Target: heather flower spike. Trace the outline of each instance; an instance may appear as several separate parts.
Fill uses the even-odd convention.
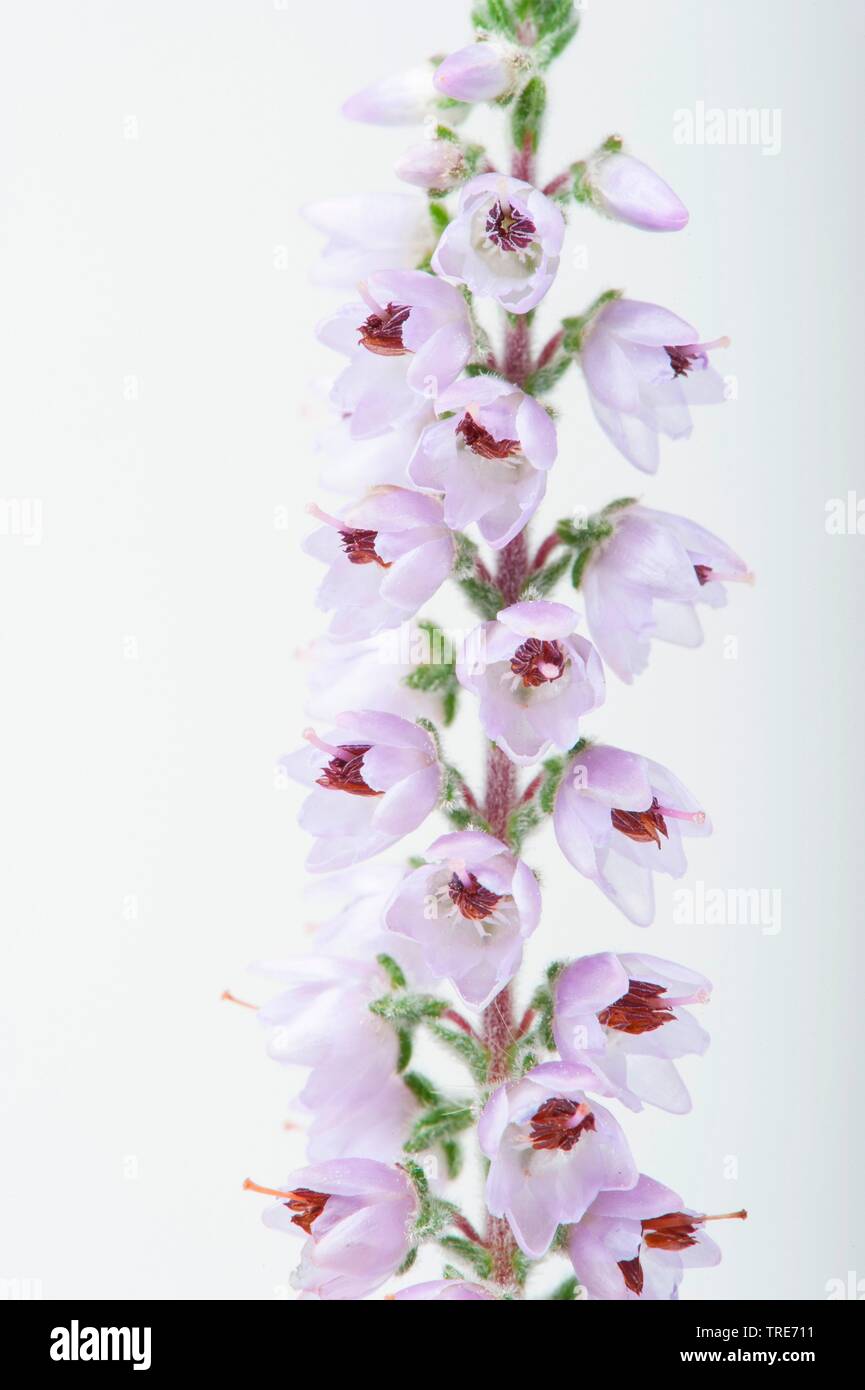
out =
[[[702,342],[696,328],[666,309],[607,288],[581,313],[555,297],[566,220],[586,205],[643,231],[681,230],[689,215],[669,185],[612,137],[589,159],[558,175],[543,166],[546,72],[577,34],[581,8],[562,0],[474,0],[474,42],[367,84],[342,109],[352,122],[419,128],[395,167],[404,191],[328,195],[303,214],[325,239],[313,278],[351,302],[327,305],[318,338],[343,357],[330,390],[332,417],[315,445],[317,474],[305,495],[316,523],[303,548],[323,566],[316,598],[328,628],[297,655],[309,688],[303,747],[280,761],[278,779],[305,787],[298,823],[310,839],[310,884],[289,899],[308,929],[308,949],[252,967],[273,983],[273,995],[226,991],[238,1020],[258,1019],[270,1058],[283,1068],[292,1119],[304,1128],[308,1163],[281,1185],[243,1184],[269,1200],[263,1220],[300,1243],[292,1284],[301,1300],[484,1301],[577,1298],[618,1301],[677,1299],[687,1268],[718,1263],[717,1223],[746,1213],[708,1214],[641,1172],[619,1119],[630,1111],[635,1148],[658,1109],[682,1117],[691,1105],[678,1063],[706,1051],[712,986],[697,968],[633,950],[633,927],[652,924],[655,875],[684,878],[711,828],[703,806],[665,766],[599,738],[592,726],[607,693],[607,667],[628,684],[645,668],[655,638],[691,648],[701,640],[697,606],[720,607],[728,585],[752,578],[738,554],[703,525],[624,496],[611,501],[584,523],[539,521],[551,475],[570,488],[597,445],[559,430],[580,368],[595,416],[614,447],[645,474],[659,467],[659,437],[686,438],[693,406],[729,395],[711,359],[728,341]],[[507,157],[461,133],[479,103],[504,126]],[[452,724],[464,750],[472,733],[482,755],[453,764]],[[556,1287],[549,1259],[571,1259],[575,1277]],[[700,763],[684,723],[676,761]],[[687,1188],[699,1202],[704,1173],[695,1162]],[[536,978],[537,960],[563,951],[567,954]],[[534,310],[560,321],[540,337]],[[588,952],[599,931],[612,934],[608,950]],[[547,836],[543,881],[534,842]]]

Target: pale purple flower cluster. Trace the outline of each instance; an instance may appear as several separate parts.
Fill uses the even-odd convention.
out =
[[[342,109],[356,123],[425,128],[396,165],[399,179],[426,191],[326,197],[305,212],[327,241],[314,278],[354,294],[319,324],[318,341],[345,359],[330,388],[331,421],[317,443],[320,467],[306,552],[325,567],[315,599],[330,625],[307,651],[310,722],[303,747],[279,761],[279,775],[307,788],[298,821],[309,837],[316,931],[308,954],[256,966],[280,991],[257,1010],[269,1054],[292,1078],[292,1107],[306,1129],[310,1163],[276,1187],[245,1186],[275,1197],[266,1224],[306,1237],[293,1283],[302,1299],[363,1299],[412,1266],[421,1244],[441,1242],[448,1259],[390,1296],[396,1301],[492,1301],[524,1295],[525,1274],[554,1250],[570,1256],[582,1298],[675,1299],[685,1269],[720,1259],[699,1215],[672,1190],[641,1174],[615,1112],[652,1106],[682,1115],[691,1105],[676,1062],[705,1051],[709,1038],[690,1009],[709,1003],[712,986],[698,971],[645,953],[579,953],[586,878],[585,906],[646,928],[655,916],[655,875],[686,875],[685,841],[711,833],[705,810],[674,774],[645,755],[594,740],[584,725],[606,699],[606,667],[628,683],[645,669],[653,637],[693,647],[702,637],[695,606],[723,604],[726,584],[751,575],[726,543],[692,521],[620,498],[582,529],[563,521],[533,547],[526,539],[562,450],[551,394],[572,364],[580,368],[598,424],[619,453],[646,474],[659,467],[659,437],[690,434],[690,407],[729,395],[708,354],[718,347],[669,310],[606,291],[581,316],[565,318],[544,347],[533,343],[534,312],[555,285],[569,216],[586,207],[645,231],[681,231],[689,214],[672,189],[615,138],[547,183],[536,176],[547,67],[577,33],[574,7],[483,0],[475,6],[476,41],[446,57],[367,84]],[[543,893],[525,841],[546,823],[572,869],[564,928],[575,947],[514,1009],[513,981],[540,938]],[[487,787],[478,796],[450,760],[448,726],[461,709],[484,734]],[[507,173],[461,131],[476,102],[500,108],[510,122],[514,150]],[[475,1225],[445,1182],[457,1176],[469,1132],[488,1162],[484,1220]],[[449,579],[474,610],[453,639],[424,609],[443,603]],[[414,1062],[421,1041],[466,1069],[462,1083],[428,1077]],[[550,596],[568,578],[584,592],[585,636],[580,611]],[[450,826],[434,839],[426,821],[438,810]]]

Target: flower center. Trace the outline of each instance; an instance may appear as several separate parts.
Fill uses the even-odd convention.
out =
[[[661,844],[660,836],[668,837],[668,830],[657,797],[653,797],[650,807],[645,811],[637,812],[614,809],[610,812],[613,827],[636,842],[655,842],[660,850]]]
[[[564,673],[566,657],[564,651],[558,642],[529,638],[517,648],[510,662],[512,672],[521,679],[524,687],[537,687],[559,680]]]
[[[520,441],[512,439],[496,440],[488,430],[480,424],[467,412],[456,427],[456,433],[462,436],[467,446],[482,458],[503,460],[509,458],[520,450]]]
[[[244,1189],[276,1197],[294,1214],[291,1221],[306,1233],[312,1235],[311,1226],[324,1209],[331,1195],[304,1188],[286,1191],[260,1186],[247,1177],[243,1184]]]
[[[710,566],[702,564],[698,564],[693,566],[701,587],[709,582],[713,575],[713,571]]]
[[[537,228],[530,218],[516,210],[511,203],[504,205],[498,199],[488,213],[486,224],[486,232],[490,240],[502,250],[513,252],[525,251],[532,244]]]
[[[552,1098],[544,1103],[535,1113],[530,1121],[531,1131],[530,1140],[532,1147],[538,1150],[563,1150],[568,1153],[578,1142],[584,1134],[595,1130],[595,1117],[586,1104],[563,1098]]]
[[[355,528],[342,528],[339,533],[344,551],[350,563],[358,565],[363,565],[374,563],[385,569],[391,568],[391,562],[385,562],[377,553],[375,547],[378,532],[374,530],[367,530]]]
[[[369,351],[377,355],[388,356],[404,355],[410,351],[403,343],[403,330],[411,312],[411,307],[389,303],[384,311],[371,313],[367,319],[357,328],[360,335],[359,343]]]
[[[681,376],[687,376],[693,365],[701,354],[693,348],[680,346],[666,346],[665,350],[669,358],[674,374],[674,378]]]
[[[337,748],[316,783],[323,788],[343,791],[357,796],[374,797],[384,794],[369,787],[362,775],[363,760],[372,745],[344,745]]]
[[[605,1027],[632,1035],[638,1035],[655,1030],[667,1023],[675,1020],[675,1014],[670,1010],[661,996],[666,992],[664,987],[648,982],[628,980],[628,992],[598,1014],[598,1021]]]
[[[484,920],[492,914],[500,900],[500,895],[496,895],[479,883],[474,874],[468,872],[465,876],[467,881],[463,882],[457,873],[453,874],[448,884],[448,892],[451,899],[463,917],[475,921]]]

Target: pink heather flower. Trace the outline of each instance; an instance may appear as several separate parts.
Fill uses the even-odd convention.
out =
[[[368,640],[348,643],[324,636],[317,638],[297,656],[304,664],[308,696],[304,707],[312,719],[329,723],[342,711],[354,703],[366,708],[397,715],[412,721],[421,716],[434,720],[441,719],[441,699],[438,692],[413,689],[406,684],[406,679],[418,665],[429,661],[433,653],[428,632],[410,623]]]
[[[650,955],[601,953],[577,959],[562,972],[556,984],[554,1035],[562,1059],[594,1068],[604,1080],[604,1094],[613,1095],[633,1110],[640,1110],[644,1102],[677,1114],[687,1113],[692,1103],[673,1060],[689,1054],[703,1054],[710,1038],[683,1005],[708,1002],[712,987],[706,977],[675,964]]]
[[[574,633],[578,615],[566,605],[539,600],[520,602],[500,611],[495,621],[480,625],[468,638],[457,661],[456,673],[461,684],[480,698],[480,720],[487,737],[498,744],[513,762],[524,766],[538,761],[554,749],[566,751],[579,740],[579,718],[602,703],[606,691],[602,663],[590,641]]]
[[[406,1129],[416,1108],[412,1097],[397,1074],[398,1044],[393,1026],[370,1011],[370,1004],[390,991],[390,978],[377,962],[322,955],[258,964],[256,970],[282,982],[283,991],[258,1010],[258,1018],[267,1033],[267,1054],[280,1063],[311,1068],[309,1076],[297,1100],[309,1114],[308,1153],[313,1161],[350,1156],[392,1161],[401,1155]]]
[[[441,771],[434,742],[425,730],[397,716],[374,710],[345,712],[336,718],[334,731],[322,740],[311,730],[305,734],[310,746],[284,758],[281,764],[286,773],[313,788],[303,805],[298,819],[302,827],[317,838],[306,863],[311,871],[322,872],[346,867],[376,855],[419,826],[436,805],[440,791]]]
[[[598,207],[612,218],[645,230],[656,231],[676,231],[685,227],[689,219],[688,211],[674,192],[651,168],[632,156],[621,152],[607,152],[590,162],[586,171],[585,180]]]
[[[721,1251],[704,1230],[706,1221],[725,1219],[746,1219],[746,1211],[728,1213],[723,1217],[702,1215],[682,1208],[681,1198],[672,1190],[641,1174],[637,1183],[627,1192],[601,1192],[579,1223],[570,1229],[568,1250],[575,1272],[592,1301],[675,1300],[686,1268],[715,1266],[721,1261]]]
[[[370,438],[427,411],[430,399],[454,381],[472,356],[473,340],[466,304],[459,291],[428,274],[415,271],[383,271],[372,274],[361,288],[365,304],[349,304],[319,326],[320,341],[349,357],[350,362],[333,387],[332,400],[342,413],[351,416],[351,438]]]
[[[470,103],[493,100],[513,93],[519,71],[526,61],[524,53],[519,47],[493,39],[485,39],[452,53],[439,65],[434,74],[434,87],[444,96],[454,100]]]
[[[707,530],[684,518],[633,504],[609,517],[615,527],[614,535],[594,550],[581,580],[590,632],[604,660],[627,683],[646,668],[653,637],[691,647],[702,642],[702,631],[695,607],[700,602],[716,608],[726,604],[724,583],[753,579],[743,561],[722,541]]]
[[[485,541],[497,550],[503,547],[526,525],[544,497],[547,474],[557,455],[556,429],[547,412],[531,397],[497,377],[483,376],[459,381],[438,395],[436,411],[451,413],[451,417],[428,427],[420,437],[408,466],[410,480],[420,488],[444,494],[444,515],[447,526],[459,531],[476,521]]]
[[[403,1288],[393,1296],[395,1301],[415,1301],[419,1300],[442,1301],[498,1301],[495,1296],[479,1284],[454,1278],[431,1281]]]
[[[642,927],[650,924],[654,915],[653,872],[662,872],[678,878],[687,870],[682,837],[710,835],[712,826],[689,791],[666,768],[636,754],[612,746],[594,745],[579,752],[566,770],[556,796],[554,827],[559,846],[571,864],[600,888],[632,922]]]
[[[457,214],[444,230],[431,262],[436,273],[452,284],[465,284],[480,297],[495,299],[511,312],[523,315],[536,306],[548,292],[557,272],[564,235],[564,223],[561,212],[549,198],[528,183],[498,174],[483,174],[467,182],[461,193]]]
[[[306,540],[304,550],[330,567],[315,600],[320,608],[333,613],[329,631],[333,638],[350,640],[364,638],[410,619],[448,577],[453,564],[454,546],[451,532],[444,524],[442,506],[438,499],[400,488],[379,487],[335,518],[315,507],[308,509],[325,524]]]
[[[689,436],[692,428],[689,404],[716,403],[724,399],[723,379],[709,365],[708,351],[730,344],[726,337],[704,345],[697,341],[697,330],[665,309],[652,304],[618,298],[604,305],[588,328],[581,354],[581,363],[594,413],[606,435],[627,460],[646,473],[656,473],[659,460],[658,434],[675,439]]]
[[[480,1116],[478,1135],[481,1149],[491,1161],[486,1188],[486,1204],[493,1216],[506,1217],[520,1249],[531,1259],[539,1259],[546,1253],[559,1225],[578,1221],[601,1191],[633,1188],[638,1176],[622,1130],[607,1109],[585,1099],[584,1088],[598,1084],[590,1068],[549,1061],[532,1069],[519,1081],[506,1084],[493,1093]]]
[[[433,84],[434,70],[430,64],[422,64],[407,70],[388,75],[374,82],[352,96],[343,105],[341,114],[353,121],[382,126],[400,126],[421,125],[436,111],[440,98]]]
[[[434,138],[410,147],[395,165],[395,174],[403,181],[423,188],[441,191],[453,189],[463,181],[465,176],[465,161],[461,145],[451,140]]]
[[[406,876],[395,891],[385,913],[385,924],[392,933],[402,934],[421,945],[427,967],[434,976],[449,979],[466,1003],[481,1010],[511,981],[521,964],[523,944],[540,922],[541,894],[534,876],[524,863],[513,856],[501,841],[481,831],[468,831],[443,835],[430,846],[425,857],[430,861]]]
[[[322,285],[352,288],[376,271],[395,270],[414,270],[433,253],[439,234],[431,219],[427,201],[418,195],[400,192],[338,196],[306,206],[302,211],[303,216],[318,231],[327,237],[325,248],[313,272],[312,280]]]
[[[425,410],[370,438],[353,439],[351,415],[334,418],[318,436],[315,442],[319,462],[318,479],[322,489],[353,499],[365,490],[382,485],[410,487],[407,465],[424,429],[437,420],[431,400]]]
[[[410,1180],[402,1169],[364,1158],[343,1158],[314,1164],[292,1172],[283,1190],[260,1188],[247,1180],[246,1187],[277,1197],[279,1202],[265,1210],[263,1218],[266,1226],[291,1233],[298,1229],[307,1235],[300,1264],[292,1279],[292,1285],[306,1295],[328,1300],[361,1300],[391,1278],[410,1253],[411,1230],[420,1205]]]

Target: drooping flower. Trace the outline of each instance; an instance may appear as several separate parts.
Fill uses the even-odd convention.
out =
[[[494,1295],[479,1284],[460,1279],[452,1278],[427,1282],[406,1287],[397,1292],[393,1297],[395,1301],[498,1301]]]
[[[564,235],[564,223],[561,212],[549,198],[526,182],[498,174],[483,174],[469,181],[463,188],[456,215],[443,232],[431,263],[436,273],[452,284],[466,284],[479,297],[494,298],[512,313],[523,314],[535,307],[549,290],[557,272]]]
[[[378,435],[362,439],[354,439],[351,434],[352,416],[335,416],[317,436],[315,446],[319,460],[318,479],[320,486],[328,492],[353,499],[366,490],[383,485],[406,487],[410,484],[407,467],[422,431],[437,420],[431,400],[425,410],[413,415]]]
[[[416,1104],[397,1073],[399,1047],[393,1026],[369,1010],[371,1003],[388,993],[391,983],[385,970],[374,959],[365,961],[330,954],[301,957],[288,961],[259,963],[254,969],[282,983],[282,991],[258,1010],[257,1017],[266,1030],[268,1055],[280,1063],[310,1068],[309,1077],[296,1098],[308,1115],[308,1154],[313,1161],[350,1156],[392,1161],[398,1157]]]
[[[441,771],[434,742],[426,730],[395,715],[370,710],[345,712],[337,717],[334,731],[322,740],[310,729],[305,736],[310,746],[280,760],[284,773],[313,788],[298,816],[301,827],[317,838],[306,863],[310,871],[321,872],[347,867],[376,855],[419,826],[434,807],[439,797]]]
[[[675,439],[689,436],[692,427],[689,405],[721,402],[724,398],[724,381],[709,363],[709,350],[729,345],[726,337],[711,343],[699,343],[696,329],[664,308],[648,303],[617,298],[602,306],[585,333],[580,359],[593,410],[604,432],[622,455],[643,472],[655,473],[659,462],[659,433]]]
[[[309,510],[325,523],[306,540],[304,550],[330,567],[317,593],[317,606],[333,613],[329,631],[336,639],[353,640],[365,638],[409,620],[450,575],[455,547],[450,529],[444,524],[442,506],[438,499],[400,488],[379,487],[335,518],[315,507]]]
[[[399,425],[428,410],[430,400],[454,381],[472,356],[473,340],[467,309],[462,294],[435,277],[418,271],[379,271],[370,276],[360,289],[366,303],[347,305],[319,326],[319,338],[327,345],[345,354],[351,361],[333,386],[332,398],[338,410],[351,417],[351,438],[369,438]]]
[[[329,723],[352,703],[412,720],[420,716],[435,720],[441,718],[441,699],[438,692],[409,688],[405,679],[433,654],[429,633],[412,622],[396,630],[390,629],[375,638],[348,643],[321,636],[298,654],[298,659],[304,663],[308,693],[305,708],[311,719]]]
[[[402,1169],[364,1158],[343,1158],[310,1165],[292,1173],[283,1189],[263,1188],[247,1180],[245,1187],[278,1198],[277,1203],[265,1209],[263,1223],[276,1230],[306,1233],[301,1261],[291,1280],[294,1287],[307,1296],[330,1300],[361,1300],[388,1280],[405,1260],[410,1248],[412,1226],[418,1212],[418,1199],[410,1179]]]
[[[500,611],[496,620],[479,626],[468,638],[458,658],[456,670],[460,683],[480,698],[480,720],[487,737],[499,745],[515,763],[526,766],[544,757],[553,749],[567,751],[579,740],[579,718],[602,703],[606,689],[601,661],[590,641],[574,633],[578,615],[566,605],[537,600],[520,602]]]
[[[443,835],[426,850],[427,863],[411,872],[397,887],[385,913],[385,924],[392,933],[401,934],[420,944],[432,975],[449,979],[468,1005],[483,1009],[515,975],[521,963],[524,942],[539,923],[541,905],[536,877],[522,861],[514,857],[500,840],[484,832],[468,831]]]
[[[710,1038],[684,1006],[709,1000],[712,985],[703,975],[650,955],[600,953],[578,959],[566,967],[556,983],[554,1035],[562,1059],[594,1068],[604,1081],[604,1094],[613,1095],[634,1111],[641,1109],[644,1102],[677,1114],[687,1113],[692,1103],[674,1060],[689,1054],[703,1054]]]
[[[582,587],[590,632],[605,662],[628,683],[646,667],[653,638],[695,647],[702,641],[702,631],[695,607],[700,602],[716,608],[726,604],[725,583],[753,579],[743,561],[721,540],[689,519],[632,504],[611,516],[615,533],[593,551],[583,572]]]
[[[520,72],[526,63],[526,54],[520,47],[492,38],[471,44],[449,55],[437,68],[434,75],[434,85],[438,92],[451,99],[469,103],[493,100],[509,95],[513,92]]]
[[[482,376],[454,383],[437,397],[436,410],[451,417],[428,427],[419,438],[408,468],[411,481],[420,488],[444,494],[445,524],[458,531],[476,522],[484,539],[495,549],[501,549],[523,529],[541,502],[546,488],[546,475],[557,457],[556,429],[547,412],[533,398],[498,377]]]
[[[439,234],[430,216],[427,200],[415,194],[391,192],[338,196],[308,205],[301,211],[304,218],[327,239],[325,248],[313,271],[313,281],[326,286],[352,288],[375,272],[389,270],[414,270],[433,253]]]
[[[598,155],[589,161],[583,174],[582,183],[585,192],[599,209],[615,219],[644,230],[655,231],[676,231],[685,227],[689,219],[688,210],[667,183],[643,162],[621,151],[602,148]]]
[[[390,74],[373,82],[346,100],[342,107],[342,115],[353,121],[381,126],[402,126],[421,125],[434,114],[442,99],[433,82],[435,70],[431,64],[421,64],[409,69]],[[459,116],[459,108],[449,109],[449,117]]]
[[[550,1061],[533,1068],[521,1080],[501,1086],[491,1097],[481,1115],[478,1127],[479,1145],[491,1162],[486,1187],[486,1204],[493,1216],[506,1217],[520,1249],[531,1259],[541,1258],[547,1251],[559,1225],[578,1221],[601,1191],[633,1188],[638,1176],[624,1134],[610,1112],[585,1097],[585,1087],[597,1088],[597,1080],[590,1068]]]
[[[466,163],[461,144],[450,139],[434,138],[412,146],[398,161],[395,167],[395,174],[403,181],[422,188],[441,191],[453,189],[463,182],[466,175]]]
[[[711,833],[711,824],[689,791],[664,767],[636,754],[606,745],[595,745],[578,752],[564,774],[556,796],[553,827],[560,847],[571,864],[599,887],[634,924],[649,926],[654,914],[653,871],[680,877],[687,869],[682,836],[705,836]]]
[[[592,1301],[674,1300],[686,1269],[718,1265],[722,1252],[705,1231],[705,1222],[724,1219],[746,1219],[744,1210],[713,1217],[682,1209],[681,1198],[672,1190],[641,1174],[637,1183],[627,1192],[601,1192],[578,1223],[569,1232],[568,1251],[576,1274]]]

